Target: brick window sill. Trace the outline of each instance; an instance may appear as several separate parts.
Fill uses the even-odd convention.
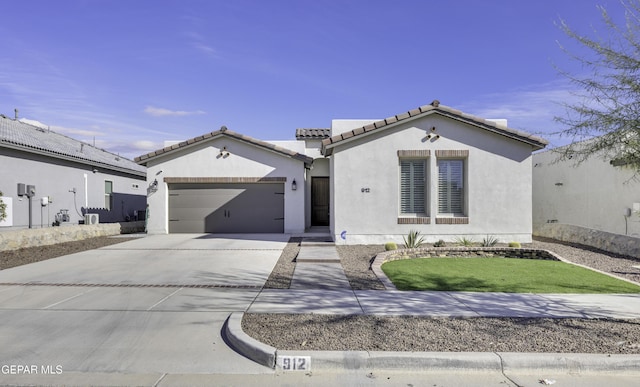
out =
[[[397,224],[429,224],[431,223],[430,218],[431,217],[398,217],[397,220]]]
[[[467,217],[437,217],[436,220],[436,224],[469,224],[469,218]]]

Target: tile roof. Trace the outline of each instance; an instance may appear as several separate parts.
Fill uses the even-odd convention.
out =
[[[488,120],[482,118],[467,114],[453,108],[441,105],[438,100],[434,100],[431,104],[422,106],[416,109],[369,124],[322,140],[322,153],[326,156],[331,155],[333,146],[350,138],[383,130],[387,127],[404,121],[408,121],[431,114],[438,114],[471,124],[486,130],[492,132],[526,143],[532,146],[534,150],[543,149],[548,143],[548,141],[540,137],[521,131],[505,127]]]
[[[173,145],[157,150],[135,158],[135,161],[139,164],[144,165],[150,160],[162,155],[168,154],[172,152],[215,137],[226,136],[257,146],[261,147],[304,162],[306,164],[310,164],[314,161],[312,158],[300,153],[263,141],[229,130],[223,125],[220,130],[214,131]]]
[[[39,154],[59,159],[69,160],[95,167],[100,167],[143,177],[146,176],[146,168],[128,159],[95,147],[91,145],[58,133],[0,115],[0,147],[14,148],[21,151]]]
[[[300,128],[296,130],[296,140],[315,139],[323,139],[331,137],[331,128]]]

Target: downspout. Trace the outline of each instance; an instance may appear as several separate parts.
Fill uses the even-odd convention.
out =
[[[85,200],[85,213],[87,212],[88,208],[88,175],[86,174],[84,174],[84,182]]]

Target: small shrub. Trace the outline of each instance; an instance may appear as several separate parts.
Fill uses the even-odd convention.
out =
[[[491,247],[495,246],[498,242],[498,239],[494,236],[487,235],[483,240],[482,243],[482,247]]]
[[[518,242],[509,242],[508,246],[511,248],[521,248],[521,244]]]
[[[0,198],[0,221],[4,220],[6,217],[6,204]],[[4,196],[3,195],[2,191],[0,191],[0,197]]]
[[[397,250],[397,244],[394,242],[389,242],[385,243],[385,251]]]
[[[455,239],[457,244],[462,246],[467,247],[473,246],[474,242],[472,239],[468,239],[465,237],[459,237]]]
[[[435,242],[433,246],[436,247],[445,247],[446,245],[445,241],[441,239],[436,242]]]
[[[406,238],[404,236],[403,238],[405,245],[406,248],[416,248],[421,246],[424,241],[424,239],[420,234],[420,232],[415,230],[411,230]]]

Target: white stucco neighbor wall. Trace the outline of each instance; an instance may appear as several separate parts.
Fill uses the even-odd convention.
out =
[[[163,234],[168,233],[168,185],[164,182],[164,178],[175,177],[286,177],[287,180],[284,187],[285,212],[284,233],[300,233],[304,231],[305,170],[303,162],[263,148],[225,136],[221,136],[210,140],[201,142],[189,147],[177,150],[165,156],[160,156],[149,161],[147,165],[147,185],[158,179],[158,191],[149,195],[148,200],[150,211],[148,226],[148,232],[152,234]],[[219,157],[220,151],[224,147],[231,154],[227,157]],[[291,183],[295,178],[298,188],[295,192],[291,188]]]
[[[548,223],[569,224],[612,233],[640,237],[640,214],[634,211],[634,202],[636,210],[640,210],[640,181],[633,180],[633,171],[625,167],[612,166],[609,161],[600,157],[593,157],[578,165],[572,160],[555,162],[560,154],[552,150],[536,153],[533,157],[533,222],[537,225]]]
[[[82,215],[84,208],[105,208],[105,180],[111,181],[114,194],[121,194],[124,202],[113,199],[113,209],[115,220],[124,220],[125,215],[133,218],[134,212],[145,209],[145,177],[113,171],[98,166],[95,173],[91,165],[83,164],[4,148],[0,149],[0,189],[6,197],[12,198],[10,209],[12,213],[12,223],[0,223],[0,227],[27,228],[29,223],[29,199],[17,196],[17,184],[22,183],[36,186],[36,193],[32,200],[32,228],[51,227],[57,213],[64,209],[68,211],[70,225],[85,219]],[[41,206],[41,197],[49,197],[52,201],[45,206]],[[109,220],[101,217],[101,223]]]
[[[331,187],[331,231],[337,243],[358,244],[393,241],[401,243],[410,230],[419,230],[427,241],[452,241],[463,236],[479,241],[487,235],[495,236],[502,242],[516,241],[531,242],[532,220],[531,146],[455,120],[436,115],[432,115],[393,127],[386,128],[379,133],[359,137],[336,146],[333,151],[330,168],[333,177]],[[468,150],[468,157],[465,165],[468,224],[436,224],[437,210],[437,163],[436,150]],[[419,150],[430,149],[430,156],[427,160],[428,197],[427,203],[431,224],[397,224],[399,215],[399,165],[398,150]],[[425,138],[434,125],[440,138]],[[346,231],[346,239],[341,238],[342,231]]]

